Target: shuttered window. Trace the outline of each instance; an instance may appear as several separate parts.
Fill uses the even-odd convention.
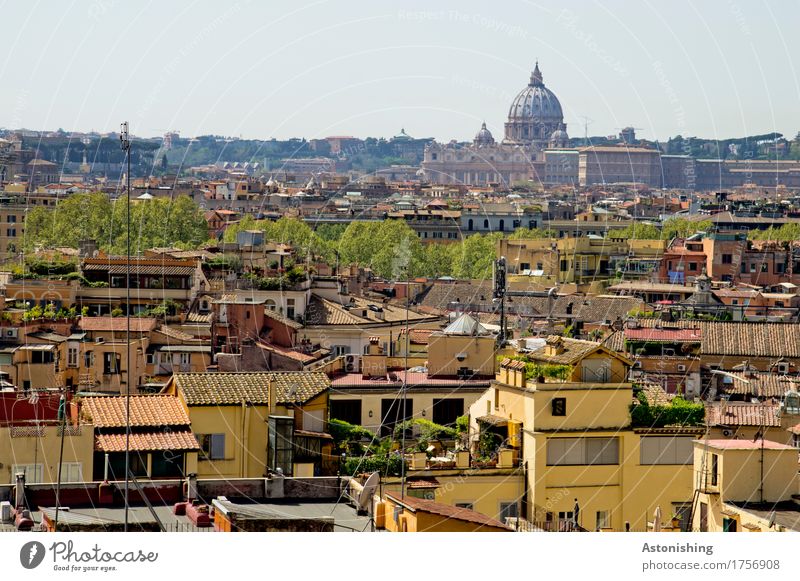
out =
[[[552,438],[547,441],[547,464],[553,466],[580,465],[615,465],[619,463],[619,438]]]

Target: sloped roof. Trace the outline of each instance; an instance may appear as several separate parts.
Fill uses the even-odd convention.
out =
[[[444,517],[450,519],[471,523],[477,525],[476,530],[486,527],[502,529],[512,532],[511,528],[499,521],[473,510],[453,506],[429,500],[406,496],[402,499],[391,493],[387,493],[387,497],[393,502],[401,505],[414,512],[426,512]]]
[[[752,395],[762,397],[783,397],[786,392],[790,390],[798,391],[800,387],[800,379],[772,373],[750,373],[746,376],[731,373],[727,375],[733,380],[729,383],[723,381],[718,384],[720,390],[728,394],[743,395]]]
[[[719,355],[737,355],[755,357],[800,357],[800,325],[796,324],[776,323],[755,323],[717,322],[710,324],[703,325],[703,339],[701,345],[701,353]]]
[[[200,450],[195,434],[188,430],[180,431],[141,433],[130,433],[129,450],[136,451]],[[126,448],[126,434],[100,434],[95,437],[95,450],[103,452],[124,452]]]
[[[78,323],[79,328],[84,331],[113,332],[125,332],[127,329],[127,317],[106,317],[81,317]],[[131,333],[144,333],[152,331],[156,327],[157,323],[156,318],[136,317],[131,317],[130,320]]]
[[[779,408],[778,404],[760,404],[732,402],[714,402],[706,405],[706,425],[711,426],[751,426],[780,427],[781,423],[778,414]]]
[[[151,426],[156,427],[167,426],[190,425],[190,420],[185,409],[177,397],[169,395],[131,395],[130,400],[130,425],[137,427]],[[82,399],[82,413],[88,415],[96,428],[126,427],[126,398],[122,396],[88,396]]]
[[[463,313],[442,331],[443,334],[448,335],[483,336],[491,333],[474,317],[467,313]]]
[[[621,359],[627,360],[624,355],[616,352],[612,352],[605,346],[601,343],[590,341],[574,339],[555,335],[551,335],[546,339],[547,345],[540,349],[526,354],[529,359],[555,364],[570,365],[574,365],[590,354],[599,349],[605,349]],[[560,353],[548,355],[548,345],[558,345],[564,350]]]
[[[183,393],[188,405],[237,405],[243,402],[254,405],[268,405],[269,401],[268,387],[271,380],[276,391],[276,402],[280,404],[293,403],[304,403],[326,391],[330,385],[330,379],[322,372],[289,372],[191,373],[181,373],[173,375],[176,385]]]

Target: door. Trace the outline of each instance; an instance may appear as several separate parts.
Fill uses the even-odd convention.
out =
[[[591,382],[606,383],[610,381],[610,359],[606,358],[595,358],[591,359],[585,359],[582,363],[582,380],[585,382]]]

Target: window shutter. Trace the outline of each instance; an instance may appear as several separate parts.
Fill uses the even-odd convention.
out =
[[[224,434],[212,434],[211,437],[211,451],[210,449],[212,459],[224,459],[225,455],[225,438]]]

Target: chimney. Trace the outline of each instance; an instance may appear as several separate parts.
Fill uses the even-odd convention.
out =
[[[17,472],[15,475],[15,509],[18,510],[24,509],[25,505],[25,472]]]
[[[276,402],[277,394],[275,393],[276,389],[274,385],[271,377],[269,377],[267,382],[268,396],[268,414],[275,414]]]
[[[198,497],[197,488],[197,473],[188,473],[186,481],[186,498],[187,502],[192,503]]]

